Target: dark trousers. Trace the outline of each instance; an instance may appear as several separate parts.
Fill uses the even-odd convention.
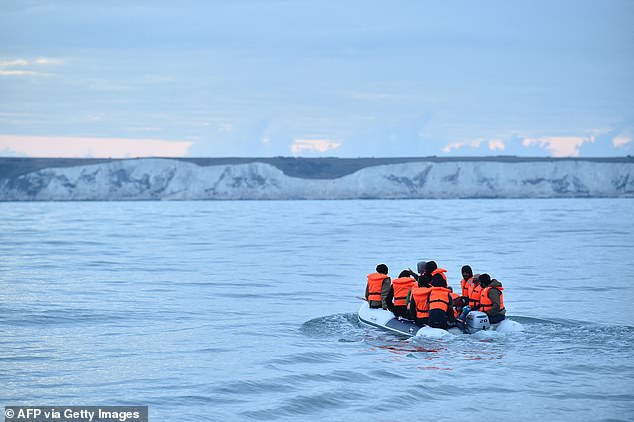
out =
[[[438,309],[430,310],[430,315],[428,319],[428,324],[430,327],[437,328],[448,329],[447,317],[446,312]]]
[[[503,314],[497,314],[491,317],[490,315],[488,318],[490,323],[493,324],[499,323],[505,319],[505,315]]]
[[[392,312],[393,312],[395,316],[404,318],[408,318],[408,315],[407,306],[403,305],[404,306],[393,306]]]
[[[370,300],[369,303],[369,307],[375,309],[382,308],[382,302],[379,300]]]
[[[428,318],[416,318],[415,321],[416,325],[420,327],[427,325],[428,321]]]

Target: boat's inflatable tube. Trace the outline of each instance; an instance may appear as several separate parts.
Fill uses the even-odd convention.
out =
[[[397,317],[391,312],[387,310],[370,308],[368,302],[364,302],[361,306],[358,312],[358,318],[361,323],[370,326],[375,327],[395,333],[411,337],[416,336],[431,336],[436,337],[441,334],[448,333],[444,330],[425,326],[421,327],[417,326],[413,321]],[[507,331],[519,331],[514,327],[507,327],[512,321],[505,320],[498,324],[491,325],[485,312],[471,311],[467,316],[465,322],[458,320],[456,326],[460,331],[470,334],[485,330]],[[503,328],[511,328],[507,330]]]
[[[364,302],[361,306],[358,313],[359,321],[364,324],[407,336],[415,336],[421,328],[412,321],[410,320],[398,318],[390,311],[379,308],[378,309],[370,308],[368,302]]]
[[[424,337],[442,337],[450,335],[446,330],[427,326],[419,327],[413,321],[397,317],[389,310],[369,308],[369,304],[365,301],[360,308],[358,314],[359,321],[364,324],[370,326],[375,327],[395,333],[411,337],[417,336]]]

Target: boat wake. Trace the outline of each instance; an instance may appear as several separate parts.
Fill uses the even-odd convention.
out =
[[[339,341],[348,342],[360,341],[363,340],[363,332],[356,313],[347,313],[343,314],[334,314],[312,319],[303,323],[300,328],[300,332],[309,337],[318,338],[326,338],[339,337]]]
[[[472,338],[477,341],[486,341],[520,334],[526,336],[546,336],[565,337],[569,335],[581,335],[585,333],[593,337],[598,338],[626,335],[634,335],[634,327],[613,325],[609,326],[582,321],[562,319],[546,319],[515,315],[510,315],[493,329],[482,330],[465,337],[459,328],[452,328],[444,330],[427,327],[422,327],[415,338],[449,340],[456,337],[465,339]],[[307,337],[318,338],[335,338],[341,342],[356,342],[378,340],[403,339],[402,335],[382,330],[368,326],[359,322],[357,313],[343,313],[328,315],[312,319],[303,323],[298,330]]]

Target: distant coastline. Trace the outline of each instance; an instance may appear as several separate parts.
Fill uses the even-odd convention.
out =
[[[286,176],[309,179],[336,179],[353,173],[364,168],[376,166],[420,162],[440,163],[447,162],[484,162],[507,163],[554,162],[576,161],[581,162],[610,163],[634,163],[634,156],[612,157],[590,157],[586,158],[570,157],[559,158],[549,157],[488,156],[440,157],[436,156],[416,157],[370,157],[348,158],[326,157],[313,158],[280,156],[278,157],[176,157],[147,157],[118,159],[100,158],[53,158],[19,157],[0,157],[0,180],[9,179],[44,169],[63,168],[148,159],[171,160],[181,161],[195,164],[202,167],[225,165],[239,165],[259,162],[271,165],[282,171]]]
[[[634,197],[634,159],[630,157],[596,158],[533,158],[499,156],[495,157],[465,157],[359,158],[355,159],[333,158],[178,158],[99,159],[9,158],[0,159],[0,201],[86,201],[173,200],[272,200],[399,199],[513,198]]]

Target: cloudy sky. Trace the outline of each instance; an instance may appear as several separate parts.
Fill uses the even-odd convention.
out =
[[[162,0],[143,1],[103,0],[5,0],[0,2],[0,156],[151,156],[336,156],[340,157],[517,155],[526,156],[623,156],[634,152],[634,2],[629,0],[414,1]]]

